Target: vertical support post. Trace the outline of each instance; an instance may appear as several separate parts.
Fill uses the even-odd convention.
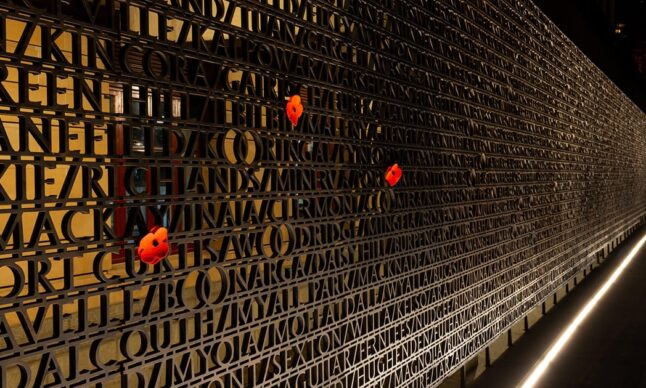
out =
[[[542,302],[542,315],[546,315],[546,303],[544,302]]]
[[[460,387],[462,388],[466,388],[466,370],[464,364],[460,369]]]

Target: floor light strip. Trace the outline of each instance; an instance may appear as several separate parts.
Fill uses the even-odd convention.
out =
[[[587,316],[598,302],[614,283],[637,254],[646,241],[646,235],[644,235],[638,243],[633,248],[602,286],[580,311],[564,332],[560,335],[558,339],[551,347],[547,353],[525,381],[522,384],[522,388],[532,388],[544,373],[549,365],[556,357],[573,334],[576,329]]]

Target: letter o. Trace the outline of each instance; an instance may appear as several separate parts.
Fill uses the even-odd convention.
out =
[[[23,290],[25,283],[25,276],[23,270],[15,263],[7,263],[6,265],[0,266],[0,274],[2,278],[6,280],[7,276],[3,274],[5,268],[10,272],[12,277],[11,286],[8,290],[4,295],[0,295],[0,300],[7,298],[12,298],[18,295]]]
[[[219,366],[225,366],[230,363],[233,359],[234,355],[234,351],[233,344],[229,342],[225,341],[221,341],[214,344],[210,352],[211,361],[215,364]]]
[[[170,64],[168,58],[165,53],[157,50],[148,50],[144,56],[144,70],[146,74],[157,79],[164,79],[168,78],[169,74]],[[159,63],[161,64],[161,68],[157,75],[153,66],[155,63],[154,58],[157,58]]]
[[[126,332],[120,339],[119,343],[121,354],[131,360],[135,360],[141,358],[146,352],[148,345],[148,339],[145,333],[140,329],[135,329],[135,330]],[[131,352],[130,347],[133,343],[131,340],[136,333],[139,337],[139,344],[135,351]]]
[[[307,325],[305,320],[302,315],[297,315],[299,316],[291,317],[288,322],[289,324],[289,332],[291,337],[294,338],[298,337],[306,333],[307,329]]]
[[[263,243],[267,237],[269,240],[269,245],[262,244],[262,250],[264,255],[270,258],[275,258],[279,256],[289,256],[293,252],[296,240],[296,234],[293,227],[288,222],[280,225],[267,225],[262,236]]]
[[[193,307],[194,309],[198,309],[206,305],[215,305],[223,301],[227,294],[228,286],[227,277],[219,267],[215,266],[206,271],[200,270],[198,271],[194,289],[197,297],[200,302],[197,306]],[[217,272],[217,277],[219,278],[219,282],[213,279],[215,276],[210,273],[212,271]]]
[[[274,59],[273,52],[268,44],[263,43],[258,45],[255,51],[255,55],[257,62],[261,65],[265,66],[269,66],[273,63]]]

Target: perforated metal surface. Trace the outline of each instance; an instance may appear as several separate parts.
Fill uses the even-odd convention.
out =
[[[132,1],[0,1],[0,263],[0,377],[5,386],[203,386],[410,387],[435,385],[591,260],[608,243],[640,222],[645,210],[646,117],[528,1],[236,1],[204,0]],[[174,254],[154,268],[141,263],[134,253],[138,239],[152,225],[168,225]],[[306,111],[296,128],[284,116],[287,96],[301,94]],[[393,161],[404,168],[403,179],[392,189],[385,183],[383,173]]]

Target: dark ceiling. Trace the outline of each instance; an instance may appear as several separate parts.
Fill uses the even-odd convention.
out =
[[[535,2],[582,51],[594,62],[646,113],[646,0],[535,0]]]

